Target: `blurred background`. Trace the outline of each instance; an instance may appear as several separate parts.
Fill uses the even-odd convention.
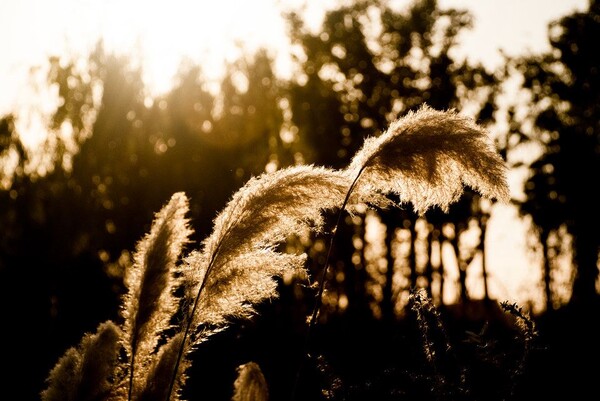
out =
[[[379,135],[391,121],[426,103],[437,109],[453,108],[485,126],[510,169],[511,204],[491,204],[468,191],[447,215],[436,209],[419,219],[409,208],[386,211],[370,210],[346,220],[338,235],[314,352],[304,379],[307,399],[427,399],[428,380],[440,379],[423,360],[421,339],[409,301],[410,288],[423,288],[440,312],[447,331],[439,331],[456,349],[455,360],[438,362],[459,372],[452,399],[522,399],[598,393],[598,303],[599,200],[596,187],[600,170],[600,2],[593,0],[548,1],[286,0],[194,2],[181,1],[3,0],[0,5],[0,309],[2,318],[0,356],[7,370],[0,382],[24,400],[38,399],[48,372],[65,350],[106,319],[118,320],[123,275],[136,244],[149,229],[154,213],[178,190],[190,196],[195,246],[212,230],[212,220],[248,178],[293,164],[312,164],[344,168],[367,136]],[[234,324],[199,350],[189,387],[189,399],[229,400],[236,366],[255,359],[263,369],[274,400],[288,399],[301,354],[315,289],[292,280],[281,282],[281,298],[263,306],[255,322]],[[537,323],[538,335],[533,349],[499,305],[501,301],[515,303]],[[310,273],[317,278],[325,258],[326,236],[299,238],[287,245],[308,251]],[[442,375],[450,383],[453,372]]]

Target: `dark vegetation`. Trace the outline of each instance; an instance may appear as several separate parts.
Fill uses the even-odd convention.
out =
[[[467,12],[440,10],[435,1],[418,1],[402,14],[363,1],[329,12],[320,33],[311,34],[294,14],[288,16],[291,36],[307,55],[293,81],[283,81],[274,76],[268,52],[258,52],[229,67],[217,96],[208,91],[200,67],[189,63],[182,65],[178,84],[166,95],[146,103],[141,74],[125,56],[110,54],[100,44],[86,59],[84,71],[75,59],[50,59],[48,82],[57,88],[61,100],[49,124],[49,134],[39,154],[23,147],[11,114],[0,119],[0,279],[2,383],[19,400],[37,400],[49,371],[63,352],[104,320],[117,319],[124,267],[131,263],[131,251],[150,226],[154,214],[174,192],[183,191],[190,197],[190,215],[197,243],[209,233],[212,219],[239,187],[268,168],[310,163],[338,168],[345,166],[367,136],[386,128],[391,116],[402,115],[426,103],[437,109],[475,107],[474,119],[485,126],[503,117],[496,100],[509,74],[523,75],[522,92],[532,95],[523,114],[513,107],[508,110],[509,128],[497,138],[497,145],[511,167],[529,169],[524,198],[513,200],[522,214],[529,219],[544,256],[542,275],[546,310],[536,315],[523,314],[522,305],[503,304],[487,295],[481,300],[471,298],[467,288],[468,267],[477,253],[483,253],[488,211],[475,193],[468,193],[447,213],[428,211],[424,232],[417,228],[420,220],[408,208],[377,212],[386,229],[385,249],[392,250],[398,227],[406,234],[404,254],[385,253],[389,267],[402,258],[396,269],[384,269],[377,282],[367,268],[363,218],[347,219],[339,230],[328,282],[328,296],[318,325],[311,335],[311,352],[303,368],[297,399],[364,400],[446,400],[597,399],[597,378],[600,371],[598,276],[598,197],[596,189],[600,158],[600,62],[595,39],[600,37],[600,2],[590,0],[589,11],[561,18],[549,31],[553,52],[508,60],[505,69],[493,72],[452,58],[449,52],[472,21]],[[256,320],[234,324],[198,349],[186,392],[189,399],[229,400],[238,365],[253,360],[261,366],[273,400],[290,400],[295,374],[302,361],[307,318],[313,305],[314,288],[282,281],[279,299],[260,305]],[[552,276],[565,243],[571,243],[573,274],[570,299],[561,301]],[[451,245],[458,259],[459,282],[444,282],[444,264],[418,258],[443,242]],[[367,46],[364,27],[370,6],[380,11],[383,32],[373,39],[379,46]],[[309,247],[309,267],[317,278],[324,260],[323,239],[313,238],[300,245]],[[542,157],[525,165],[513,156],[522,144],[537,144],[543,148]],[[462,253],[461,234],[474,224],[481,230],[480,244]],[[458,285],[459,299],[449,306],[442,302],[445,287]],[[231,77],[240,71],[248,80],[248,89],[242,92]],[[394,272],[405,277],[401,285],[391,285]],[[73,137],[61,136],[61,127],[72,127]]]

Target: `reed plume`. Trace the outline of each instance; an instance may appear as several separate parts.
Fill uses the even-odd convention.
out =
[[[144,388],[140,390],[138,401],[163,401],[167,398],[167,394],[173,372],[182,342],[183,334],[181,331],[168,340],[166,344],[161,347],[148,370],[147,377],[144,383]],[[189,366],[189,361],[185,360],[181,365],[181,371],[185,372]],[[179,387],[173,389],[176,394],[179,390]]]
[[[491,142],[485,130],[472,120],[453,111],[438,111],[424,104],[420,109],[392,122],[386,132],[379,136],[366,139],[363,146],[354,157],[347,169],[348,174],[357,180],[354,190],[359,199],[371,199],[373,192],[398,195],[402,203],[412,203],[415,212],[421,215],[431,207],[436,206],[447,212],[450,204],[458,200],[462,194],[464,185],[471,187],[485,197],[508,201],[509,191],[506,179],[506,166]]]
[[[179,268],[177,264],[183,248],[192,232],[184,215],[188,212],[188,201],[184,193],[176,193],[156,215],[150,231],[137,245],[133,264],[125,273],[124,281],[128,291],[122,300],[122,312],[123,322],[121,328],[110,321],[100,324],[96,334],[85,334],[78,348],[68,349],[49,374],[47,389],[41,393],[43,401],[64,400],[109,400],[118,401],[140,399],[139,392],[145,397],[155,383],[155,376],[149,375],[162,366],[159,362],[167,358],[155,358],[161,333],[170,327],[170,321],[177,310],[179,297],[174,296],[173,291],[180,282],[174,277]],[[129,357],[124,361],[119,361],[119,351],[124,348]],[[168,348],[164,347],[157,355],[161,356],[167,353]],[[176,342],[177,336],[168,343]]]
[[[66,401],[89,400],[106,400],[113,389],[113,382],[117,367],[118,352],[120,348],[121,331],[113,322],[108,321],[99,325],[95,334],[85,334],[77,348],[73,347],[67,350],[50,372],[47,380],[48,386],[41,394],[42,401]]]
[[[128,292],[124,298],[123,316],[124,320],[124,344],[129,353],[129,400],[131,400],[138,384],[143,387],[146,376],[146,367],[151,361],[161,332],[169,327],[172,316],[177,312],[178,300],[173,294],[177,282],[173,275],[183,247],[187,242],[192,232],[184,215],[188,212],[188,199],[183,193],[175,193],[167,204],[156,215],[150,231],[137,245],[133,265],[126,273],[125,282]]]
[[[184,372],[180,364],[198,343],[203,341],[216,329],[222,329],[231,317],[248,318],[254,314],[254,305],[277,295],[274,278],[288,272],[304,275],[304,255],[281,254],[276,248],[288,237],[308,229],[318,232],[323,226],[323,211],[339,207],[348,186],[347,175],[341,172],[321,167],[307,166],[297,166],[262,175],[252,179],[234,195],[222,212],[215,218],[213,232],[202,244],[202,251],[192,253],[186,260],[187,266],[185,270],[187,282],[192,284],[188,290],[191,307],[168,397],[184,376]]]
[[[231,401],[268,401],[269,396],[268,387],[264,376],[258,364],[254,362],[249,362],[238,367],[238,376],[234,383],[234,394]]]

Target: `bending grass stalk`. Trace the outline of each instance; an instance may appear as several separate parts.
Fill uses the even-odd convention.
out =
[[[177,374],[183,354],[186,342],[189,336],[194,316],[196,312],[202,292],[205,287],[208,277],[212,270],[215,261],[223,242],[221,240],[217,245],[209,263],[195,298],[192,309],[188,317],[184,333],[178,353],[170,383],[169,382],[169,387],[165,401],[170,401],[171,396],[177,376]],[[228,225],[228,231],[231,226]],[[224,234],[222,238],[227,237]]]
[[[170,401],[172,391],[176,380],[177,380],[177,374],[184,350],[187,339],[192,325],[193,317],[194,316],[198,306],[200,297],[206,283],[206,279],[211,271],[215,260],[221,246],[222,242],[219,242],[215,251],[215,252],[211,258],[210,262],[196,295],[192,309],[186,324],[183,337],[180,348],[179,348],[175,365],[173,368],[173,372],[165,401]]]
[[[324,292],[324,287],[326,278],[328,271],[329,263],[335,238],[336,238],[339,225],[343,213],[355,186],[363,171],[366,167],[365,164],[360,170],[350,186],[337,216],[333,234],[330,240],[329,247],[320,283],[318,292],[316,296],[316,301],[312,313],[309,325],[309,330],[308,334],[310,333],[310,329],[316,324],[322,302],[322,296]]]
[[[318,291],[315,297],[315,302],[309,323],[305,340],[303,356],[309,353],[309,345],[311,332],[317,321],[322,303],[322,298],[324,291],[326,278],[328,273],[329,261],[331,256],[334,243],[338,230],[342,215],[359,178],[364,170],[367,166],[367,162],[361,168],[349,188],[337,216],[335,225],[333,229],[333,234],[330,239],[329,245],[324,267],[319,285]],[[293,386],[291,400],[294,400],[303,364],[301,361]]]
[[[130,367],[129,382],[128,397],[127,401],[132,401],[133,392],[134,372],[134,367],[135,355],[137,351],[137,342],[136,340],[132,346],[131,357]]]

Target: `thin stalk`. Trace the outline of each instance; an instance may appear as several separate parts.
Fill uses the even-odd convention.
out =
[[[134,360],[137,349],[137,342],[134,338],[134,344],[132,344],[131,360],[130,369],[129,382],[128,401],[132,400],[133,387],[134,373]]]
[[[180,363],[183,356],[183,353],[188,336],[191,329],[193,318],[196,312],[202,292],[206,285],[207,279],[213,268],[217,256],[221,248],[223,242],[222,238],[217,245],[214,251],[197,293],[193,305],[191,312],[188,317],[181,344],[178,353],[166,398],[166,401],[170,400],[176,379]],[[222,237],[225,238],[232,227],[229,227]],[[235,206],[240,203],[239,202],[239,199]]]
[[[367,166],[366,162],[361,168],[352,183],[347,192],[341,207],[338,212],[335,225],[333,229],[333,234],[330,239],[329,246],[324,267],[319,285],[319,289],[315,297],[315,305],[314,305],[306,335],[304,347],[303,356],[308,354],[311,331],[316,324],[322,303],[322,298],[324,291],[326,278],[328,272],[329,262],[332,252],[332,250],[342,215],[348,202],[354,188],[363,171]],[[296,375],[292,391],[291,400],[294,400],[302,368],[302,361],[301,364]]]
[[[337,233],[341,217],[349,200],[351,194],[359,178],[366,166],[363,166],[357,175],[349,188],[342,205],[338,213],[332,236],[330,239],[329,247],[319,287],[319,290],[316,296],[316,300],[309,325],[309,331],[306,335],[310,334],[310,330],[316,323],[322,302],[322,297],[324,290],[326,278],[328,272],[329,262],[331,255],[333,246]]]
[[[200,297],[206,283],[208,275],[211,271],[215,260],[222,243],[223,242],[219,242],[210,262],[201,284],[199,289],[194,300],[193,306],[191,312],[188,317],[183,337],[180,348],[179,347],[177,358],[173,370],[173,374],[169,385],[169,389],[167,394],[166,401],[170,400],[171,395],[177,375],[177,372],[183,355],[183,351],[188,337],[191,329],[192,321],[198,306]]]

